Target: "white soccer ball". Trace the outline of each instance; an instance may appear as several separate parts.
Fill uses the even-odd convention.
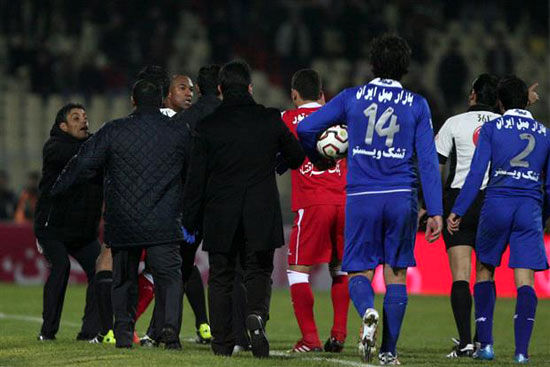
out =
[[[336,125],[330,127],[321,134],[317,142],[317,150],[323,157],[331,159],[339,159],[343,158],[347,155],[348,145],[348,136],[347,127],[344,125]]]

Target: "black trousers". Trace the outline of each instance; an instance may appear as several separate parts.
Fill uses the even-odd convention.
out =
[[[224,253],[209,251],[209,264],[210,268],[209,279],[209,313],[211,330],[213,338],[211,344],[214,354],[231,355],[233,348],[236,343],[236,331],[233,324],[233,306],[234,302],[233,291],[236,274],[237,264],[239,260],[243,270],[243,279],[246,292],[241,296],[246,296],[246,315],[257,314],[266,322],[269,317],[269,306],[271,293],[274,250],[256,251],[248,247],[241,228],[236,234],[230,253]]]
[[[238,263],[236,270],[234,285],[232,296],[233,302],[233,331],[235,335],[235,344],[244,347],[248,346],[251,343],[245,326],[247,298],[246,292],[246,288],[244,284],[244,274],[241,266]]]
[[[155,319],[159,326],[159,332],[164,328],[170,328],[174,330],[175,334],[179,335],[181,324],[182,303],[183,287],[181,271],[181,257],[179,251],[179,242],[147,247],[147,262],[155,282]],[[138,294],[138,268],[142,247],[121,249],[112,248],[113,260],[113,278],[112,299],[115,322],[114,323],[114,330],[117,346],[123,347],[132,345]]]
[[[181,259],[181,265],[182,283],[184,287],[191,276],[194,265],[196,252],[200,244],[200,240],[193,244],[188,244],[184,242],[179,242],[179,248]],[[160,311],[157,305],[157,295],[156,280],[153,274],[153,279],[155,283],[155,302],[151,319],[147,331],[147,335],[154,340],[158,339],[162,327],[159,323],[158,314]],[[146,258],[147,267],[150,268],[148,261]],[[183,302],[183,292],[182,294],[182,304]],[[181,318],[179,324],[181,327]]]
[[[77,242],[66,242],[55,240],[39,238],[38,242],[42,249],[50,270],[43,292],[43,322],[41,330],[41,334],[47,337],[53,337],[58,332],[65,295],[70,272],[70,264],[69,255],[73,257],[82,267],[87,276],[88,282],[82,327],[80,333],[82,337],[92,339],[101,329],[94,287],[95,263],[100,251],[100,245],[97,239],[90,242],[81,243]]]

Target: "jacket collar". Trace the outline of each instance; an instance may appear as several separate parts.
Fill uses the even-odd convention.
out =
[[[223,94],[223,100],[222,104],[225,106],[244,105],[252,105],[256,104],[252,96],[246,91],[237,90],[239,91],[230,90]]]
[[[526,118],[533,119],[533,118],[532,114],[528,111],[523,109],[509,109],[511,110],[507,110],[503,115],[504,116],[513,116]]]
[[[207,94],[209,95],[201,95],[198,99],[204,103],[215,103],[219,104],[222,102],[217,96],[212,94]]]
[[[132,114],[162,114],[159,108],[158,107],[148,106],[137,106]]]

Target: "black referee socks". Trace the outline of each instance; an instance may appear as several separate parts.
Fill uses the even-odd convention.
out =
[[[472,344],[471,313],[472,315],[472,295],[470,292],[470,283],[464,280],[460,280],[453,282],[453,286],[451,289],[451,304],[456,323],[456,327],[458,331],[458,335],[460,339],[460,348],[464,348],[468,344]]]
[[[468,344],[472,344],[471,335],[471,320],[472,298],[468,281],[456,281],[452,283],[451,298],[451,304],[459,335],[460,343],[459,348],[463,348]]]

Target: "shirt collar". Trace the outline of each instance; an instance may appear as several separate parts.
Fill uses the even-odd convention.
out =
[[[523,109],[509,109],[511,110],[507,110],[503,115],[504,116],[513,116],[526,118],[533,119],[533,118],[532,114],[528,111]]]
[[[367,84],[373,84],[378,86],[387,87],[392,87],[403,88],[401,84],[397,81],[390,79],[386,79],[376,78],[372,80]]]
[[[177,112],[170,108],[160,108],[160,112],[165,115],[169,117],[171,117],[175,115],[176,113]]]
[[[298,108],[313,108],[322,107],[321,104],[320,104],[316,102],[310,102],[299,106]]]

